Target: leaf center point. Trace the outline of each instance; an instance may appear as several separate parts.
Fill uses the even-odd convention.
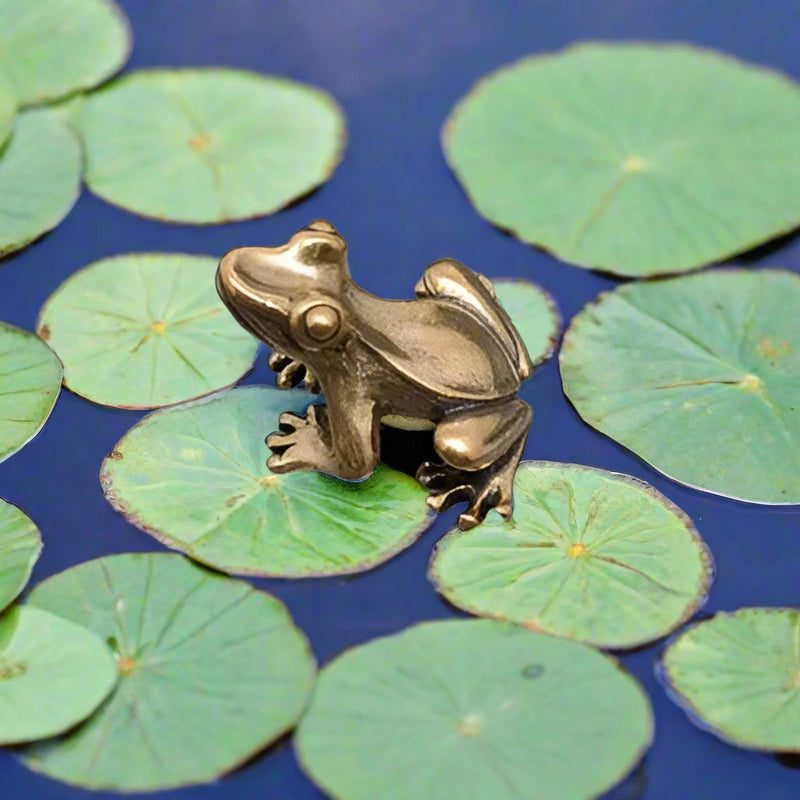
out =
[[[472,737],[477,736],[481,731],[482,721],[479,715],[475,714],[470,714],[466,716],[458,723],[457,728],[458,732],[463,736]]]
[[[753,374],[748,374],[738,381],[738,385],[744,390],[750,393],[756,393],[760,392],[762,386],[762,382],[760,378]]]
[[[575,543],[570,545],[567,549],[567,556],[572,559],[575,559],[580,557],[586,553],[587,549],[585,545],[581,543]]]
[[[622,167],[623,171],[628,174],[633,174],[641,172],[647,168],[647,164],[645,160],[638,156],[630,156],[623,162]]]
[[[166,330],[167,326],[165,322],[161,321],[153,321],[150,326],[151,331],[157,334],[164,334]]]
[[[198,133],[189,139],[189,147],[196,152],[202,152],[207,150],[211,141],[211,137],[206,133]]]
[[[129,675],[136,669],[137,665],[135,659],[128,657],[119,657],[117,663],[118,672],[123,675]]]

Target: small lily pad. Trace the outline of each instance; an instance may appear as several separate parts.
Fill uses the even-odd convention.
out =
[[[242,387],[218,396],[151,414],[127,433],[103,464],[100,478],[107,500],[131,522],[164,543],[209,566],[229,573],[294,577],[351,573],[373,568],[415,541],[429,523],[430,513],[425,502],[425,492],[412,478],[382,465],[369,480],[353,483],[308,471],[276,476],[267,470],[265,435],[278,429],[278,415],[286,410],[301,414],[312,398],[304,391],[284,391],[263,387]]]
[[[86,719],[107,697],[116,683],[117,673],[114,657],[105,643],[91,631],[58,616],[35,608],[15,607],[0,615],[0,744],[4,745],[35,741],[60,734]]]
[[[610,788],[636,765],[652,741],[653,721],[648,699],[636,681],[621,670],[616,661],[587,646],[491,620],[462,620],[424,623],[348,651],[322,670],[310,708],[300,724],[295,744],[303,767],[324,791],[340,800],[489,800],[516,800],[535,796],[539,800],[588,800]]]
[[[131,73],[88,98],[82,112],[82,131],[86,147],[88,187],[107,201],[136,213],[169,221],[199,224],[219,223],[269,214],[298,199],[326,181],[342,157],[345,132],[343,113],[326,92],[288,80],[235,70],[213,69],[189,69],[181,70],[148,70]]]
[[[711,555],[688,517],[654,488],[636,478],[583,466],[545,462],[522,462],[515,477],[515,513],[509,524],[493,513],[482,526],[465,534],[453,530],[438,543],[429,572],[439,591],[453,604],[472,613],[509,620],[528,627],[610,648],[632,648],[664,636],[688,619],[705,600],[713,574]]]
[[[800,609],[744,608],[732,613],[720,613],[711,619],[696,624],[680,635],[665,651],[659,672],[671,695],[687,712],[691,720],[732,744],[751,749],[796,753],[800,752]]]
[[[14,85],[21,104],[28,105],[50,101],[77,91],[94,87],[111,76],[123,66],[130,53],[130,34],[127,19],[115,3],[105,0],[0,0],[0,66],[8,75]]]
[[[51,349],[37,337],[27,332],[0,322],[0,377],[2,381],[0,388],[0,463],[26,444],[39,432],[51,412],[60,391],[62,372],[60,363]]]
[[[559,337],[561,325],[560,313],[552,296],[539,286],[526,280],[501,279],[492,281],[498,298],[501,304],[512,320],[525,345],[533,365],[538,365],[552,356]]]
[[[669,280],[625,285],[598,298],[571,321],[559,354],[564,391],[585,421],[627,447],[664,474],[694,488],[750,502],[769,504],[800,503],[800,314],[800,276],[777,270],[721,270]]]
[[[493,223],[577,266],[607,270],[618,275],[639,276],[681,272],[723,259],[800,225],[800,157],[795,143],[800,139],[800,89],[785,76],[711,51],[683,45],[587,43],[552,55],[527,57],[484,78],[451,114],[443,133],[445,156],[479,212]]]
[[[15,599],[28,583],[34,565],[38,559],[42,550],[42,540],[38,527],[19,508],[0,499],[0,611]]]
[[[86,788],[113,791],[151,791],[211,781],[247,760],[293,726],[306,704],[314,682],[315,663],[304,635],[295,627],[285,607],[277,599],[246,584],[208,572],[175,554],[127,554],[104,558],[79,565],[40,584],[30,596],[29,603],[89,628],[116,648],[119,681],[115,692],[94,717],[64,738],[37,743],[22,753],[26,765],[55,779]]]
[[[251,368],[259,344],[234,321],[217,295],[214,278],[218,260],[210,257],[153,253],[128,255],[100,260],[74,274],[57,289],[42,309],[37,327],[39,334],[49,342],[64,364],[64,383],[69,389],[96,403],[129,408],[149,408],[188,400],[232,385]]]
[[[57,111],[42,109],[25,112],[16,117],[11,137],[0,157],[0,256],[20,249],[54,228],[65,218],[79,196],[82,166],[79,143],[63,118]]]

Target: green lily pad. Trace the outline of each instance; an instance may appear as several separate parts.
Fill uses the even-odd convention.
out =
[[[425,492],[412,478],[381,465],[370,479],[354,484],[311,471],[275,476],[266,467],[265,435],[277,429],[280,412],[302,413],[312,398],[305,392],[246,386],[209,399],[150,414],[126,434],[103,464],[100,478],[107,500],[137,526],[164,543],[209,566],[229,573],[294,577],[345,574],[371,569],[414,542],[431,521],[425,501]]]
[[[0,256],[20,249],[54,228],[66,217],[79,196],[82,167],[80,148],[77,140],[62,117],[55,111],[44,109],[25,112],[16,117],[11,138],[0,156]]]
[[[129,56],[131,43],[128,22],[121,10],[109,0],[0,0],[0,66],[10,77],[22,105],[41,103],[96,86],[121,69]]]
[[[15,506],[0,499],[0,611],[15,599],[28,583],[32,570],[42,551],[42,539],[38,529],[31,519]]]
[[[492,280],[499,301],[512,320],[525,345],[533,365],[538,365],[552,356],[559,337],[561,325],[561,317],[553,297],[539,286],[528,281],[512,279]]]
[[[694,625],[678,637],[665,651],[660,668],[660,676],[666,682],[670,694],[687,712],[691,720],[732,744],[751,749],[800,753],[800,609],[744,608],[732,613],[720,613],[711,619]]]
[[[711,555],[690,520],[680,509],[649,485],[634,478],[589,467],[548,462],[522,462],[515,477],[515,510],[510,524],[493,513],[482,526],[466,534],[453,530],[439,542],[430,565],[430,575],[439,590],[451,603],[471,613],[509,620],[538,630],[578,639],[602,647],[630,649],[666,635],[690,617],[706,599],[713,574]]]
[[[82,112],[82,131],[86,147],[88,187],[99,196],[134,213],[169,221],[197,224],[219,223],[269,214],[298,199],[326,181],[342,157],[345,130],[343,113],[326,92],[281,78],[267,77],[242,71],[218,69],[189,69],[181,70],[150,70],[131,73],[87,99]]]
[[[113,689],[117,678],[115,661],[108,647],[99,637],[82,627],[50,613],[35,608],[15,607],[0,616],[0,745],[28,742],[58,735],[84,720],[97,709]]]
[[[589,43],[548,56],[523,59],[484,78],[452,113],[442,134],[446,158],[480,214],[526,242],[543,247],[575,265],[606,270],[618,275],[641,276],[685,271],[726,258],[800,225],[800,157],[795,143],[800,139],[800,90],[786,76],[711,51],[680,45]]]
[[[301,723],[295,741],[302,766],[323,790],[340,800],[514,800],[536,796],[536,800],[589,800],[614,785],[639,761],[652,740],[653,724],[649,701],[637,682],[621,670],[617,662],[590,647],[492,620],[453,620],[420,624],[394,636],[383,638],[350,650],[322,670],[310,708]]]
[[[0,463],[26,444],[40,431],[56,402],[60,389],[62,374],[60,362],[50,348],[36,336],[20,329],[0,322],[0,376],[2,383],[0,390]]]
[[[212,257],[154,253],[129,255],[100,260],[74,274],[55,291],[41,311],[37,327],[40,336],[48,341],[64,364],[64,384],[74,392],[97,403],[128,408],[147,408],[176,403],[214,392],[236,383],[252,366],[259,344],[233,320],[216,292],[214,277],[218,260]]]
[[[292,727],[303,710],[314,683],[315,663],[304,635],[295,627],[285,607],[277,599],[246,584],[208,572],[175,554],[126,554],[99,559],[75,567],[40,584],[30,596],[29,603],[83,625],[101,636],[116,649],[119,681],[115,692],[95,716],[64,738],[37,743],[22,753],[24,762],[33,769],[70,784],[109,791],[151,791],[211,781],[238,766]]]
[[[800,314],[800,276],[784,271],[720,270],[693,276],[623,286],[601,296],[573,319],[563,340],[560,359],[564,391],[585,421],[630,449],[667,476],[698,489],[746,501],[768,504],[800,503]]]

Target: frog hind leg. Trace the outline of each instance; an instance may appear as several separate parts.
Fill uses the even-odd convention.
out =
[[[458,517],[458,528],[467,530],[481,523],[490,509],[494,508],[506,519],[510,519],[513,508],[513,481],[532,419],[531,407],[517,397],[503,405],[477,409],[461,410],[448,415],[438,424],[434,433],[434,446],[444,464],[424,463],[417,472],[417,480],[430,491],[427,501],[429,506],[437,511],[443,511],[459,502],[467,502],[470,506]]]

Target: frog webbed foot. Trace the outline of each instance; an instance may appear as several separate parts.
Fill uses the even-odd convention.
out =
[[[428,505],[437,512],[441,512],[460,502],[467,502],[470,506],[458,517],[458,527],[462,530],[468,530],[483,522],[488,512],[493,508],[506,520],[510,518],[512,513],[512,497],[511,486],[505,475],[490,467],[475,471],[461,470],[446,464],[426,462],[417,471],[417,480],[430,491],[427,501]]]
[[[294,359],[282,353],[275,351],[268,357],[268,365],[277,375],[276,382],[279,388],[286,389],[294,388],[302,382],[306,390],[313,393],[318,393],[320,389],[319,383],[313,374],[303,362]]]
[[[276,473],[284,473],[298,470],[309,469],[328,471],[327,457],[330,452],[327,431],[327,420],[323,412],[323,406],[311,405],[303,417],[288,411],[279,416],[279,430],[267,436],[266,443],[272,453],[267,462],[268,469]]]

